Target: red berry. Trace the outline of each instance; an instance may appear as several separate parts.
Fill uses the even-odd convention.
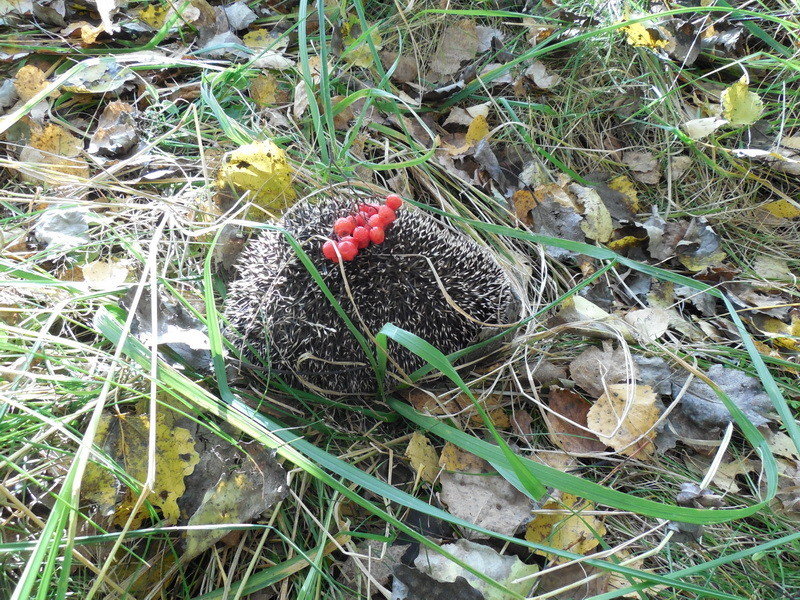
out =
[[[356,245],[353,241],[347,240],[343,240],[338,243],[338,248],[343,260],[346,261],[350,261],[354,259],[358,253],[358,249]]]
[[[369,245],[370,241],[370,230],[362,226],[360,226],[355,228],[353,232],[353,239],[355,240],[356,244],[359,249],[365,248]]]
[[[335,244],[332,240],[328,240],[323,244],[322,251],[324,256],[335,263],[339,263],[339,257],[336,252]]]
[[[375,215],[378,211],[378,207],[374,205],[370,204],[361,204],[358,208],[359,211],[364,213],[368,216]]]
[[[386,224],[392,223],[396,219],[396,215],[394,211],[389,206],[385,205],[379,208],[378,215],[383,219]]]
[[[370,216],[368,223],[370,227],[377,228],[384,228],[386,224],[385,220],[379,213],[374,215]]]
[[[381,244],[385,239],[385,235],[384,228],[376,227],[369,230],[369,236],[372,243],[377,244]]]
[[[355,219],[351,216],[337,219],[334,224],[334,232],[339,236],[343,236],[348,235],[352,233],[355,227]]]
[[[365,226],[367,222],[367,220],[364,214],[358,213],[360,214],[355,215],[354,218],[356,228]]]
[[[386,206],[387,206],[394,211],[398,210],[403,203],[403,202],[400,196],[396,194],[390,194],[386,196]]]

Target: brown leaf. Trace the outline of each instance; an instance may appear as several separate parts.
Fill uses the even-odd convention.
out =
[[[430,67],[433,72],[438,75],[440,81],[451,77],[459,71],[463,62],[474,59],[477,53],[479,41],[476,22],[470,19],[462,19],[443,30],[439,38],[436,50],[431,60]]]
[[[586,400],[574,391],[561,388],[551,388],[548,405],[552,412],[546,410],[543,414],[548,426],[548,436],[552,442],[568,453],[585,454],[605,451],[606,446],[592,433],[580,427],[587,427],[587,415],[591,406]]]
[[[43,71],[37,67],[29,64],[21,68],[17,73],[14,80],[14,85],[18,95],[22,101],[26,102],[42,90],[47,87],[46,77]]]
[[[624,153],[623,158],[623,162],[631,169],[634,178],[643,183],[650,184],[655,184],[659,182],[661,177],[661,171],[658,161],[652,153],[639,151],[629,151]]]

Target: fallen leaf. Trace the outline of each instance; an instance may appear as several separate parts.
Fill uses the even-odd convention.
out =
[[[103,27],[107,33],[112,34],[120,29],[118,26],[115,27],[112,22],[112,17],[125,0],[92,0],[95,5],[100,16]]]
[[[500,554],[490,547],[462,539],[454,543],[441,545],[442,549],[468,565],[476,571],[496,581],[509,590],[511,594],[503,593],[446,557],[430,549],[421,547],[419,554],[414,561],[415,567],[422,573],[430,576],[440,582],[453,582],[466,581],[478,594],[452,594],[438,595],[434,593],[418,594],[408,596],[408,600],[444,600],[448,598],[462,600],[484,599],[489,600],[510,600],[528,595],[534,583],[534,579],[530,578],[518,583],[514,581],[538,572],[539,566],[524,564],[519,558]]]
[[[81,94],[104,94],[116,92],[128,82],[136,78],[135,73],[128,67],[120,63],[113,57],[88,58],[80,63],[84,68],[77,71],[64,83],[61,89],[69,92]]]
[[[652,153],[643,151],[628,151],[623,154],[623,161],[631,170],[635,179],[646,184],[655,184],[659,182],[661,177],[661,171],[658,161]]]
[[[430,61],[430,68],[437,76],[440,81],[450,78],[459,71],[463,62],[474,59],[477,53],[479,40],[476,23],[470,19],[462,19],[444,29],[439,37],[436,49]]]
[[[548,437],[556,445],[571,454],[589,454],[605,451],[605,446],[594,434],[587,430],[587,415],[591,405],[582,397],[574,391],[555,387],[550,390],[548,405],[550,410],[543,413],[548,429]]]
[[[667,331],[671,322],[671,318],[670,313],[663,309],[654,307],[650,307],[629,312],[624,317],[625,321],[629,323],[633,332],[640,344],[646,345],[651,343],[662,337]]]
[[[37,240],[47,245],[47,250],[66,253],[89,243],[91,239],[89,232],[90,224],[99,222],[99,218],[86,207],[71,207],[67,208],[51,207],[44,212],[38,219],[34,228],[34,234]]]
[[[163,4],[153,3],[138,11],[137,16],[139,19],[153,29],[158,30],[164,25],[167,15],[171,12],[172,8],[169,4]]]
[[[154,487],[147,500],[162,513],[164,524],[175,525],[181,516],[177,501],[185,491],[184,478],[192,473],[199,459],[192,436],[186,429],[174,426],[174,413],[170,410],[157,413],[155,421],[156,447],[156,458]],[[141,483],[147,478],[150,417],[145,414],[132,414],[110,415],[106,414],[102,418],[95,441],[96,445],[105,451],[122,466],[127,476]],[[125,488],[124,497],[116,507],[114,521],[117,525],[123,525],[131,514],[138,495],[135,491]],[[148,514],[145,506],[140,506],[137,513],[132,516],[132,527],[139,528]],[[122,485],[118,483],[118,489],[122,490]]]
[[[659,409],[656,405],[657,396],[649,386],[643,385],[615,384],[608,386],[608,392],[602,395],[590,409],[587,416],[587,424],[598,436],[601,441],[623,455],[645,459],[651,458],[655,451],[654,441],[656,434],[654,426],[660,414]]]
[[[389,51],[383,51],[380,56],[383,67],[388,72],[391,68],[390,77],[395,82],[402,83],[416,82],[419,78],[419,74],[417,62],[413,57],[404,55],[398,55],[398,53]]]
[[[504,478],[496,474],[480,474],[443,472],[439,479],[441,486],[440,498],[451,514],[479,526],[504,535],[514,535],[529,519],[532,506],[530,498],[518,490]],[[467,536],[474,539],[489,536],[473,531],[468,531]]]
[[[590,502],[585,502],[572,494],[562,493],[560,500],[550,500],[542,507],[541,511],[567,510],[575,512],[564,514],[555,513],[535,514],[539,511],[534,511],[535,517],[528,525],[525,535],[527,541],[544,544],[556,549],[565,550],[579,554],[586,554],[599,545],[601,538],[607,532],[603,522],[593,515],[582,515],[582,511],[594,511],[594,505]],[[543,550],[535,550],[536,554],[548,557],[554,556]],[[556,562],[566,562],[570,559],[555,557]]]
[[[645,27],[643,23],[632,23],[620,29],[626,34],[626,40],[629,45],[637,47],[662,48],[668,44],[668,40],[662,40],[655,29]]]
[[[583,208],[583,220],[581,224],[581,228],[586,237],[602,243],[607,242],[611,237],[613,230],[613,225],[611,215],[598,194],[594,189],[574,184],[570,184],[569,190],[574,193]]]
[[[628,368],[625,353],[621,347],[612,349],[608,343],[602,350],[594,346],[587,348],[569,364],[570,376],[574,382],[595,398],[605,393],[608,386],[629,380],[635,373],[633,367]]]
[[[250,81],[249,88],[250,96],[257,105],[264,107],[275,104],[277,100],[278,82],[276,77],[268,72],[263,72]]]
[[[682,124],[681,128],[692,140],[703,140],[728,122],[727,120],[716,117],[709,117],[707,118],[693,119]]]
[[[439,466],[448,471],[456,471],[466,473],[485,473],[493,471],[488,462],[473,454],[463,450],[448,441],[443,448],[439,460]]]
[[[745,475],[759,470],[760,466],[759,462],[744,458],[735,459],[726,453],[721,463],[714,465],[716,470],[712,481],[719,491],[726,493],[737,493],[741,492],[741,486],[737,483],[736,478],[741,475]],[[693,456],[685,456],[685,465],[699,477],[704,478],[715,461],[713,457],[697,454]]]
[[[723,91],[721,95],[721,102],[723,110],[723,116],[732,125],[750,125],[756,122],[760,117],[765,109],[762,101],[756,93],[749,91],[749,81],[746,75],[737,82]]]
[[[774,409],[772,403],[759,380],[746,374],[739,370],[718,365],[713,365],[707,369],[707,376],[719,386],[721,390],[727,394],[731,400],[745,415],[751,423],[757,426],[765,425],[772,420]],[[700,428],[707,431],[725,428],[732,419],[729,411],[710,386],[696,377],[689,385],[681,399],[681,407],[686,417]],[[674,383],[675,395],[684,384]]]
[[[37,67],[29,64],[22,67],[17,73],[14,79],[14,86],[19,97],[25,103],[48,86],[46,77],[43,71]]]
[[[704,218],[692,218],[681,240],[677,243],[675,250],[679,261],[688,269],[695,272],[702,271],[723,261],[727,255],[720,247],[719,237]]]
[[[512,196],[512,202],[517,218],[524,223],[531,223],[530,211],[536,206],[537,202],[531,192],[527,190],[517,190]]]
[[[140,140],[136,120],[137,113],[132,105],[120,101],[116,101],[108,104],[101,115],[95,132],[90,141],[88,152],[105,156],[116,156],[127,153]]]
[[[236,31],[245,29],[255,21],[259,17],[244,1],[240,0],[231,4],[224,6],[224,12],[231,30]]]
[[[207,373],[211,366],[210,343],[205,326],[185,307],[162,294],[157,298],[156,323],[152,322],[151,296],[149,291],[145,291],[135,309],[135,313],[131,326],[131,333],[147,347],[157,347],[161,358],[170,364],[182,369],[188,367],[202,373]],[[120,305],[127,310],[131,310],[136,289],[132,288],[120,300]]]
[[[259,448],[254,456],[246,456],[239,466],[226,465],[228,467],[213,486],[206,490],[199,507],[190,517],[187,526],[217,525],[221,527],[190,529],[185,534],[186,543],[184,554],[187,559],[196,556],[221,539],[229,530],[221,525],[247,523],[265,511],[271,506],[286,496],[288,489],[286,472],[276,460],[274,452]]]
[[[615,314],[610,314],[586,298],[580,295],[574,295],[562,302],[559,306],[554,320],[555,324],[565,324],[569,326],[569,330],[593,337],[617,339],[621,336],[627,341],[633,342],[634,340],[630,327],[622,318]]]
[[[291,205],[296,198],[296,193],[292,185],[291,177],[293,170],[289,163],[283,150],[270,140],[264,140],[242,146],[230,153],[220,170],[218,184],[224,186],[231,186],[240,193],[249,193],[248,197],[255,205],[268,210],[282,210]]]
[[[383,586],[387,586],[393,573],[395,566],[400,565],[402,557],[411,545],[407,544],[389,544],[376,540],[365,540],[355,546],[355,552],[349,552],[347,558],[341,566],[341,580],[350,588],[362,594],[364,598],[369,597],[368,590],[374,590],[374,583]]]
[[[409,460],[411,465],[424,481],[432,483],[436,480],[439,473],[439,458],[436,451],[428,438],[419,432],[414,432],[405,451],[406,456]]]
[[[557,74],[553,73],[549,73],[543,62],[536,60],[524,71],[524,75],[530,79],[538,89],[549,89],[555,86],[561,81],[561,77]]]
[[[633,214],[638,213],[640,209],[638,194],[632,181],[628,177],[621,175],[612,179],[608,182],[608,186],[612,189],[622,193],[626,199],[628,208]]]
[[[780,199],[780,200],[769,202],[761,207],[777,217],[785,219],[795,219],[800,217],[800,205],[785,199]]]
[[[84,280],[90,288],[97,289],[108,290],[115,289],[122,285],[128,277],[129,271],[127,267],[119,261],[111,261],[97,260],[85,264],[81,268]]]

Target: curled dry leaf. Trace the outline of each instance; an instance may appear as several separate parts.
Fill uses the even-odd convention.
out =
[[[569,189],[576,197],[578,201],[582,206],[583,221],[581,223],[581,228],[586,237],[603,243],[608,241],[611,237],[614,228],[611,215],[597,191],[591,188],[581,186],[577,184],[570,184]]]
[[[548,405],[551,411],[544,411],[543,415],[548,427],[548,436],[553,443],[567,452],[573,454],[587,454],[605,451],[605,445],[592,433],[588,430],[587,415],[591,405],[581,396],[574,391],[560,388],[551,388]]]
[[[528,79],[532,81],[537,88],[542,89],[549,89],[555,86],[561,81],[561,77],[557,74],[548,72],[548,70],[541,61],[535,61],[525,70],[524,74]]]
[[[622,454],[643,459],[652,458],[655,450],[654,440],[656,435],[654,426],[660,414],[660,410],[656,404],[657,397],[650,386],[641,385],[616,384],[608,386],[608,392],[602,395],[588,412],[587,421],[589,426],[598,436],[601,441]]]
[[[634,335],[640,343],[645,345],[654,342],[663,336],[667,331],[671,322],[671,316],[669,312],[663,309],[653,307],[632,311],[626,314],[624,318],[631,326]]]
[[[135,108],[131,105],[120,101],[110,102],[103,112],[99,120],[97,129],[91,139],[88,149],[90,153],[100,154],[104,156],[116,156],[127,153],[140,140],[135,120],[136,114]]]
[[[515,581],[539,571],[539,566],[524,564],[518,557],[502,555],[490,547],[462,539],[452,544],[443,544],[442,549],[468,565],[478,572],[489,577],[509,590],[511,594],[501,592],[491,585],[441,554],[427,548],[421,548],[419,554],[414,561],[414,565],[421,573],[426,574],[440,582],[456,582],[463,581],[478,595],[458,593],[439,594],[434,590],[424,593],[405,596],[409,600],[427,600],[453,598],[460,600],[485,599],[490,600],[510,600],[528,595],[534,583],[533,579],[529,578],[520,582]],[[394,596],[400,598],[404,596]]]
[[[621,347],[612,349],[609,343],[605,342],[605,346],[601,349],[593,346],[586,349],[569,364],[570,375],[574,382],[596,399],[606,391],[607,386],[626,381],[634,375],[636,370],[628,368],[625,353]]]
[[[727,120],[716,117],[710,117],[706,118],[694,119],[681,124],[681,128],[692,140],[703,140],[725,124],[727,123]]]

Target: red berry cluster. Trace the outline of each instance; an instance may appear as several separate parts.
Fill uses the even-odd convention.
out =
[[[357,213],[349,216],[340,218],[336,220],[333,227],[334,233],[339,239],[326,241],[323,245],[322,250],[324,257],[336,263],[341,259],[345,261],[351,261],[356,257],[360,249],[368,247],[370,243],[379,244],[385,240],[385,230],[396,218],[395,211],[399,209],[403,202],[399,195],[389,194],[382,205],[364,204],[359,205]]]

